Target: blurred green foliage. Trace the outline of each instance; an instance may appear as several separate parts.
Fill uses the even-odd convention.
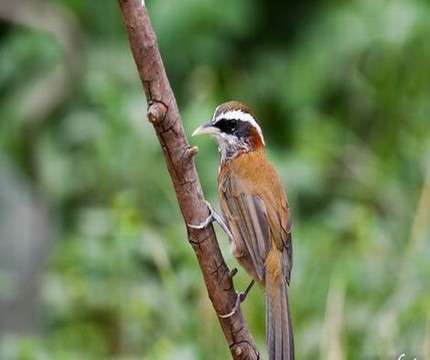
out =
[[[396,359],[402,353],[422,359],[430,357],[430,4],[426,0],[322,1],[305,2],[176,0],[146,1],[158,39],[165,66],[180,107],[185,129],[189,135],[223,100],[238,99],[250,105],[258,115],[268,144],[267,152],[282,177],[293,211],[294,266],[290,291],[298,359]],[[35,26],[15,26],[5,21],[0,28],[0,173],[14,173],[19,191],[34,191],[48,204],[51,244],[45,248],[35,296],[41,299],[38,328],[30,332],[1,328],[0,359],[227,359],[229,352],[206,293],[194,254],[186,239],[185,229],[157,139],[145,118],[146,104],[116,2],[57,0],[47,3],[58,17],[43,18],[43,12],[34,13],[35,22],[58,30],[57,37]],[[201,148],[196,160],[206,197],[216,205],[217,151],[210,139],[190,139]],[[264,295],[256,288],[242,306],[257,343],[264,349]],[[78,70],[57,88],[42,82],[70,60]],[[4,263],[0,265],[0,301],[13,293],[16,281]],[[36,111],[44,99],[65,93],[63,99],[45,112]],[[219,232],[220,242],[230,267],[237,265],[228,252],[226,236]],[[237,290],[245,287],[248,280],[241,270],[236,280]],[[0,194],[12,192],[10,183],[0,182]],[[5,220],[8,209],[0,197],[0,214]],[[6,238],[3,232],[1,242],[14,241],[13,228]],[[66,27],[57,24],[68,24],[76,32],[71,37]],[[68,50],[67,41],[80,44]],[[25,226],[18,215],[17,226]]]

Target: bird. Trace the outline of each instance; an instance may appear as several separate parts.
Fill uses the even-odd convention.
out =
[[[211,119],[197,128],[192,135],[210,134],[217,140],[220,157],[220,164],[218,174],[218,196],[223,220],[231,237],[230,251],[254,281],[264,287],[266,300],[266,344],[270,360],[290,360],[295,359],[293,330],[288,295],[288,289],[292,267],[292,237],[291,232],[292,218],[287,198],[278,173],[264,155],[265,143],[262,131],[254,114],[248,106],[238,101],[229,101],[217,106]]]

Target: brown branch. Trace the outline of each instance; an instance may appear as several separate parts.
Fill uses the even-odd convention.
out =
[[[194,155],[198,152],[196,147],[191,148],[186,138],[175,99],[167,78],[157,44],[156,38],[143,0],[118,0],[127,30],[131,48],[145,92],[148,106],[147,115],[155,130],[164,153],[165,159],[174,187],[181,212],[186,224],[198,224],[203,222],[209,215],[193,160]],[[217,314],[227,314],[231,312],[235,305],[237,297],[228,269],[223,258],[212,225],[204,229],[197,230],[187,226],[188,238],[196,254],[200,266],[210,299]],[[225,318],[218,317],[221,326],[234,359],[259,359],[260,355],[239,308],[232,316]]]

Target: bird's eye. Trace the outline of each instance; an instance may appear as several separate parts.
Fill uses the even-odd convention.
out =
[[[221,131],[225,133],[232,134],[237,130],[237,126],[238,124],[237,120],[233,119],[222,119],[218,121],[215,126],[217,126]]]
[[[236,120],[231,120],[227,122],[228,124],[229,129],[232,133],[233,132],[236,130],[237,122]]]

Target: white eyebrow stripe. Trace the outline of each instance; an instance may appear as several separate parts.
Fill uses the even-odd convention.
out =
[[[241,110],[231,110],[224,113],[219,114],[216,119],[216,121],[218,121],[222,119],[231,120],[240,120],[251,123],[253,125],[258,125],[252,115]]]
[[[226,112],[219,114],[216,118],[214,122],[215,123],[222,119],[231,120],[238,120],[250,123],[252,125],[256,128],[259,134],[262,141],[263,145],[265,145],[264,139],[261,128],[252,115],[248,113],[241,110],[230,110]]]

